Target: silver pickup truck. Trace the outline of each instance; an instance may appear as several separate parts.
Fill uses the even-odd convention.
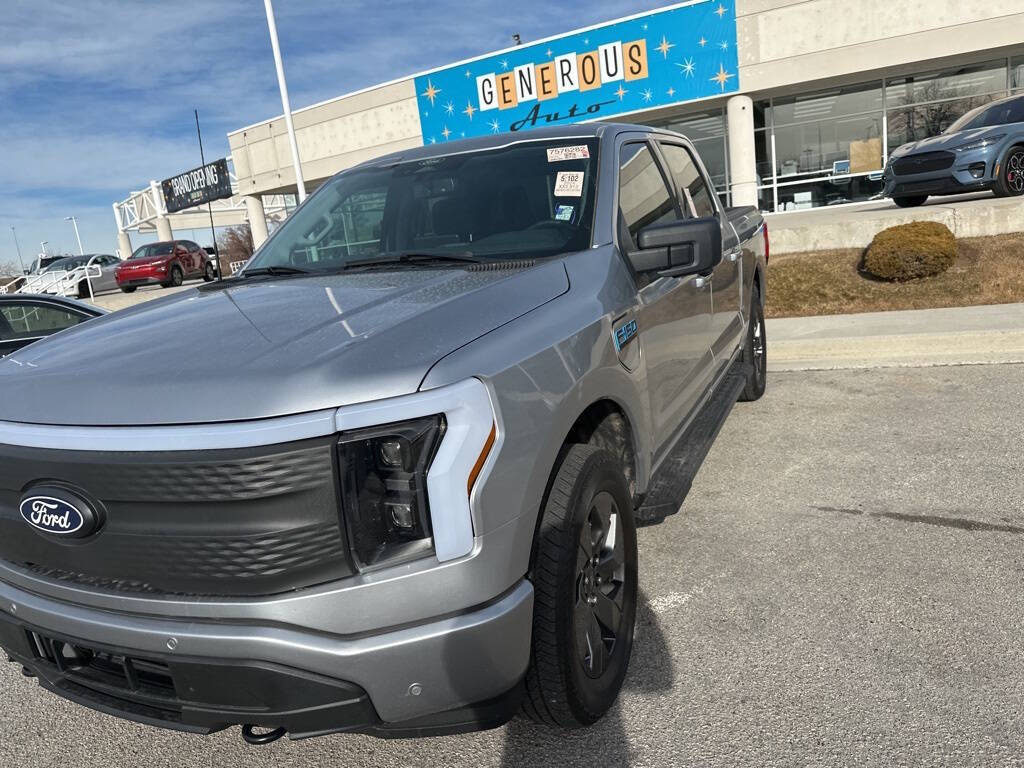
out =
[[[48,691],[103,712],[156,726],[205,733],[237,725],[251,744],[337,732],[416,737],[498,726],[519,712],[554,727],[578,727],[596,722],[616,700],[630,659],[637,605],[637,528],[676,512],[733,402],[759,399],[765,388],[764,296],[769,236],[755,209],[723,209],[692,144],[680,135],[632,125],[598,124],[543,129],[422,147],[369,161],[327,180],[270,238],[237,276],[95,319],[0,359],[0,646]],[[184,328],[204,328],[201,350]]]

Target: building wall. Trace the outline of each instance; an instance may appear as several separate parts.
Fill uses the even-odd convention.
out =
[[[1023,50],[1020,30],[1024,28],[1024,0],[736,0],[740,91],[756,98],[815,89],[836,83],[867,81],[877,72],[919,71],[972,54],[976,59]],[[293,114],[306,182],[312,187],[336,172],[370,158],[423,143],[414,84],[412,77],[302,109]],[[242,194],[278,192],[295,186],[283,119],[277,118],[231,133],[228,137]],[[638,122],[648,122],[689,109],[685,106],[632,116]],[[702,102],[693,109],[722,109],[725,99]]]
[[[736,0],[741,90],[752,94],[811,81],[837,78],[875,70],[891,70],[925,61],[946,59],[974,51],[992,50],[1022,43],[1021,26],[1024,22],[1024,0]]]

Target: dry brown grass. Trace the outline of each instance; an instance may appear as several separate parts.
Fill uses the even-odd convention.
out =
[[[845,249],[772,256],[768,270],[767,289],[767,317],[785,317],[1009,303],[1024,301],[1024,233],[959,240],[959,257],[944,274],[900,283],[885,282],[862,275],[857,269],[863,252],[859,249]]]

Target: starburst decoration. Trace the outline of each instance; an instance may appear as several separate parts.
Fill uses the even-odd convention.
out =
[[[500,127],[499,123],[497,119],[492,119],[488,124],[491,129],[493,133],[497,133],[500,131]]]
[[[667,58],[668,53],[671,48],[675,47],[675,44],[668,42],[665,36],[663,34],[660,44],[655,48],[662,53],[664,58]]]
[[[549,47],[546,51],[546,55],[549,59],[553,56],[553,52],[551,48]]]
[[[698,43],[702,48],[706,46],[707,42],[706,38],[702,37],[701,37]]]
[[[472,103],[468,101],[467,106],[462,112],[464,114],[472,121],[475,111],[477,111],[477,108],[473,107]]]
[[[445,113],[450,116],[454,114],[455,107],[452,101],[450,99],[444,107]]]
[[[710,80],[718,83],[723,91],[727,81],[734,77],[735,74],[729,73],[725,70],[723,65],[720,64],[720,70]]]
[[[586,45],[589,45],[589,38],[584,38],[583,42],[585,46]]]
[[[501,59],[500,64],[503,70],[507,70],[509,66],[509,63],[507,59]]]
[[[686,58],[683,63],[677,63],[676,66],[680,68],[682,74],[683,74],[687,77],[693,77],[695,70],[695,61],[691,58]]]
[[[471,70],[467,69],[466,69],[464,74],[467,79],[471,77],[472,77],[472,73]]]
[[[618,96],[621,101],[628,92],[620,83],[618,89],[614,93]]]
[[[441,92],[441,89],[434,87],[430,79],[428,79],[428,85],[426,90],[421,95],[427,98],[433,107],[437,94]]]
[[[715,11],[715,13],[719,16],[720,20],[727,12],[727,10],[721,3]]]
[[[645,103],[650,103],[653,97],[653,92],[648,88],[641,92],[641,95]]]
[[[728,50],[729,46],[729,45],[728,41],[722,41],[719,45],[719,46],[723,51]]]
[[[649,24],[645,23],[642,25],[642,29],[645,31],[647,31],[648,27],[648,25]]]
[[[441,134],[445,137],[443,138],[447,141],[450,136],[452,132],[446,127],[448,126],[444,126],[443,131],[442,129]]]
[[[670,98],[674,97],[676,91],[673,87],[669,87],[666,92],[666,93]]]
[[[429,140],[430,145],[431,144],[435,144],[436,143],[436,139],[435,137],[431,137]]]

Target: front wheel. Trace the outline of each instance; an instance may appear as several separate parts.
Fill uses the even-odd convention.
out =
[[[1015,146],[1010,149],[1004,161],[1000,166],[1000,171],[994,188],[997,196],[1002,197],[1021,196],[1024,192],[1024,146]]]
[[[171,268],[169,280],[163,287],[178,287],[183,284],[184,276],[182,269],[176,265]]]
[[[631,654],[635,624],[637,593],[637,543],[631,496],[620,462],[610,452],[592,445],[571,445],[559,467],[542,512],[530,569],[535,595],[531,658],[525,681],[524,715],[538,722],[572,729],[593,724],[612,707],[622,686]]]
[[[210,282],[214,280],[216,275],[212,263],[208,262],[207,263],[204,269],[203,280],[206,282]]]
[[[900,208],[918,207],[924,204],[928,198],[927,194],[922,196],[906,196],[893,198],[893,202]]]
[[[756,401],[762,397],[766,388],[767,343],[763,309],[759,290],[755,284],[751,294],[751,304],[747,335],[743,350],[743,362],[753,369],[739,398],[740,401]]]
[[[119,289],[124,293],[129,294],[135,292],[138,286],[123,286]]]

